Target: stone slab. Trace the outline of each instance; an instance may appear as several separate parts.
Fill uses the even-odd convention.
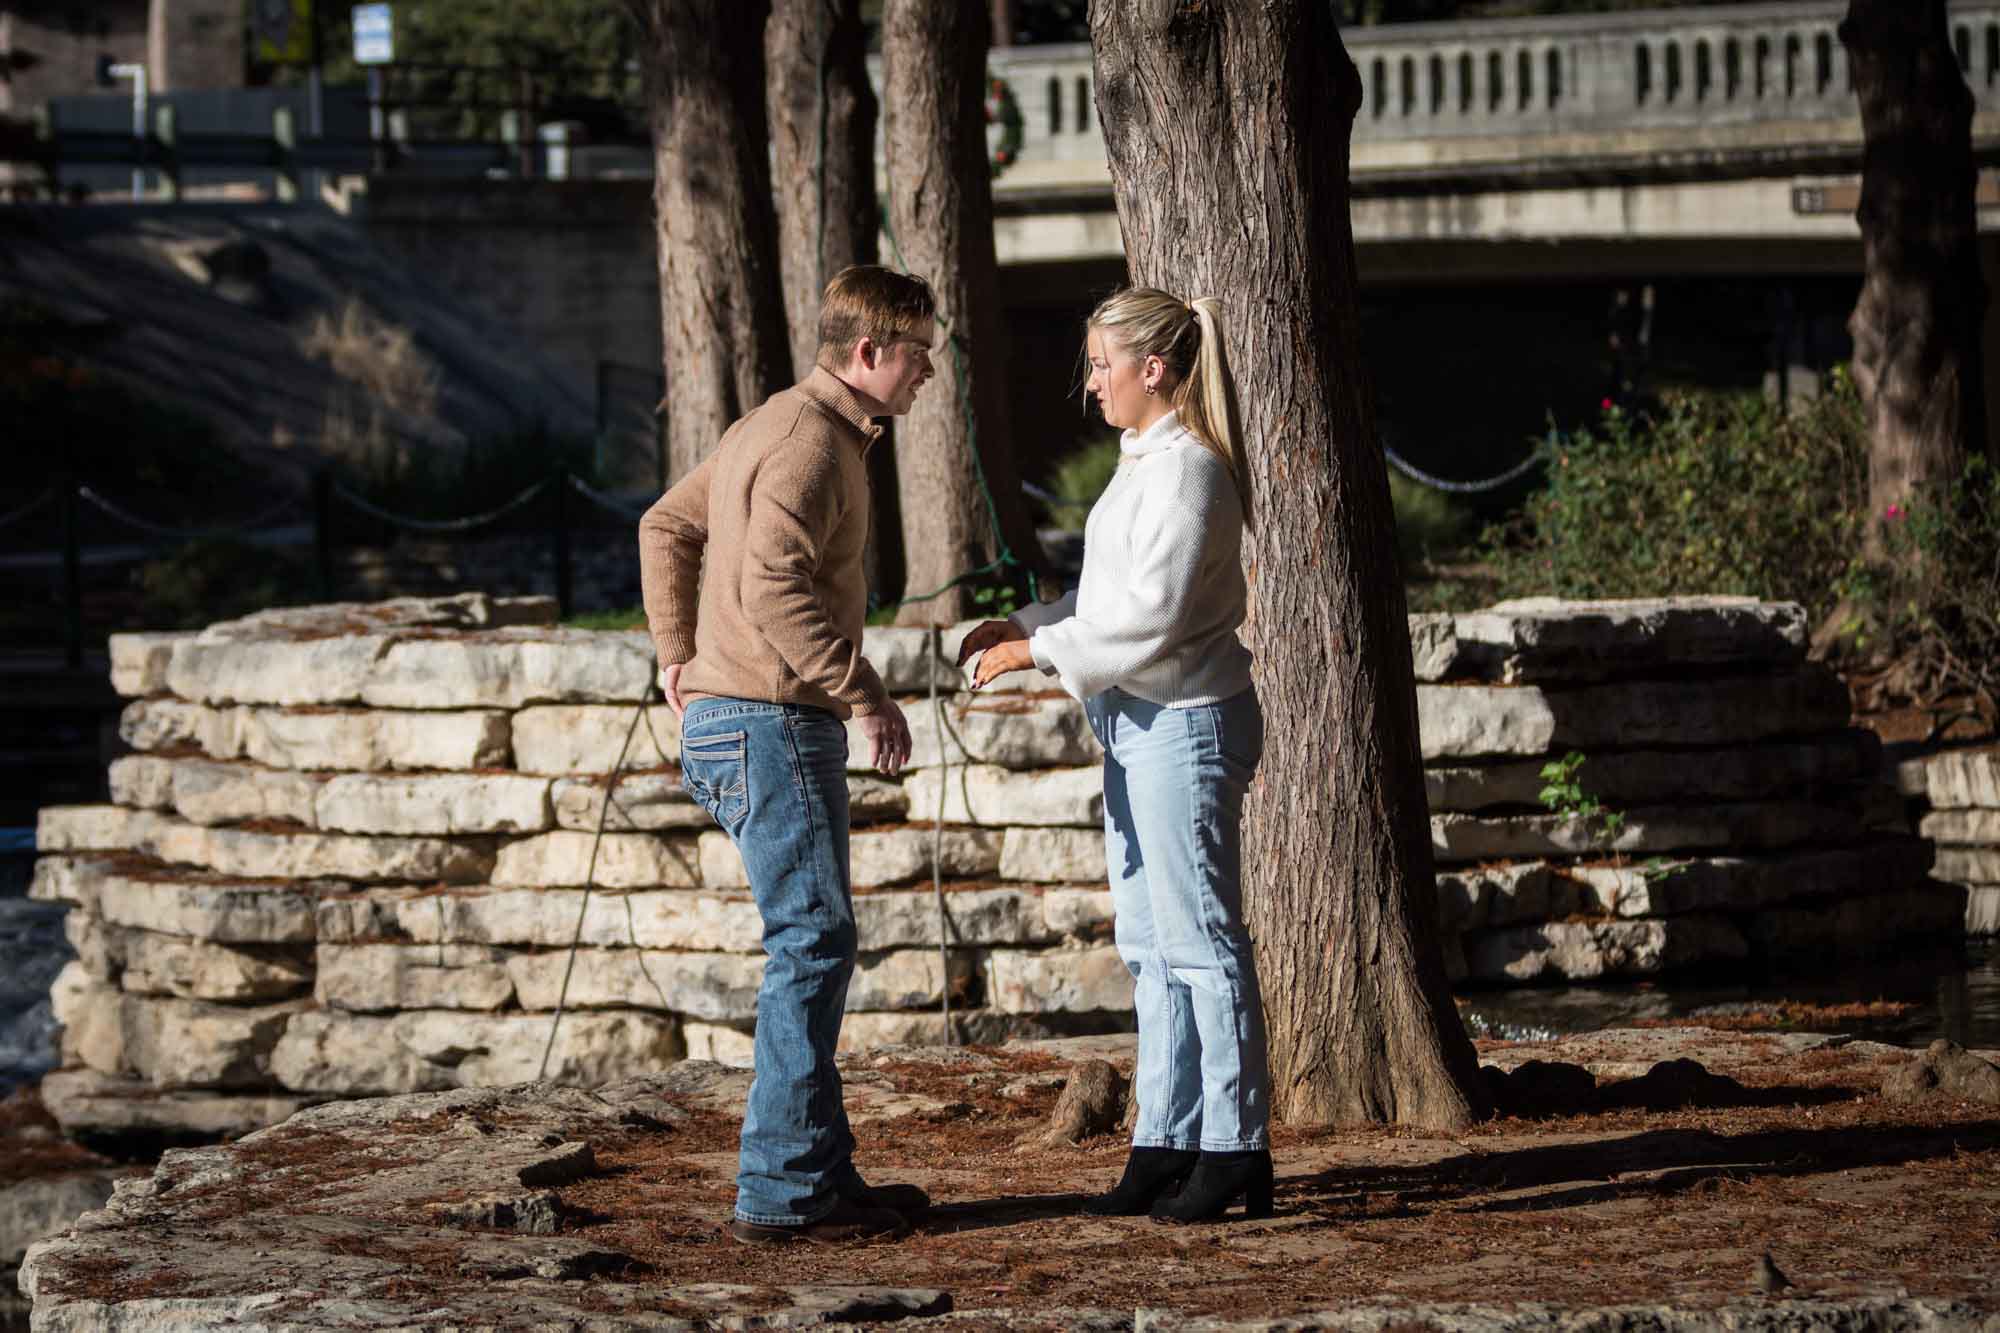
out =
[[[171,760],[170,803],[175,813],[190,822],[208,826],[251,821],[275,821],[291,823],[307,829],[318,827],[314,805],[323,785],[319,777],[305,773],[247,763],[192,759]]]
[[[935,707],[925,698],[907,702],[904,709],[914,743],[906,769],[932,768],[941,765],[987,764],[1017,770],[1090,764],[1103,756],[1080,703],[1064,695],[987,695],[952,695]],[[848,767],[862,771],[869,767],[869,747],[857,721],[848,721]]]
[[[269,1053],[300,1005],[295,1002],[255,1006],[222,1005],[172,997],[131,995],[82,975],[73,962],[50,991],[56,1018],[64,1027],[64,1062],[78,1061],[103,1074],[144,1079],[156,1088],[262,1088],[270,1085]]]
[[[1115,948],[1103,947],[1029,952],[991,949],[984,960],[987,1003],[1001,1013],[1024,1014],[1059,1012],[1129,1012],[1133,1006],[1133,978]]]
[[[312,953],[302,945],[280,946],[232,945],[145,930],[124,930],[117,945],[120,962],[117,982],[126,993],[161,995],[224,1004],[260,1004],[303,996],[314,988]]]
[[[442,1009],[490,1011],[509,1007],[516,995],[504,954],[492,946],[459,944],[411,945],[388,943],[346,944],[321,942],[315,952],[312,986],[315,1001],[323,1008],[360,1012]]]
[[[1103,815],[1103,784],[1101,767],[1050,769],[1021,773],[991,765],[971,765],[964,768],[918,770],[905,781],[912,819],[929,820],[938,817],[941,798],[943,822],[997,827],[1017,825],[1038,826],[1101,827]]]
[[[642,833],[606,833],[592,854],[595,835],[571,830],[560,830],[506,842],[499,850],[489,879],[493,885],[539,887],[594,885],[609,888],[674,887],[701,887],[701,863],[697,840],[692,836],[668,837]]]
[[[1648,750],[1591,754],[1575,771],[1574,778],[1588,795],[1612,807],[1690,801],[1748,800],[1797,795],[1803,790],[1852,781],[1878,771],[1881,745],[1872,732],[1856,728],[1802,741],[1688,751]],[[1472,812],[1501,807],[1540,807],[1540,793],[1548,781],[1540,771],[1550,760],[1539,758],[1478,765],[1436,764],[1425,769],[1426,794],[1431,812]]]
[[[554,779],[550,788],[554,820],[560,828],[593,833],[601,826],[608,831],[650,831],[704,829],[714,825],[709,813],[688,795],[678,772],[627,774],[617,780],[608,812],[605,808],[606,781],[594,778],[562,777]]]
[[[122,697],[139,697],[162,693],[168,689],[167,673],[175,643],[196,637],[192,632],[124,632],[108,635],[109,676],[112,687]]]
[[[319,829],[350,833],[437,836],[541,832],[553,826],[549,779],[502,773],[445,773],[413,775],[352,774],[335,775],[319,786],[312,808]]]
[[[1637,680],[1568,688],[1492,685],[1418,685],[1419,733],[1425,760],[1559,754],[1567,751],[1660,746],[1737,745],[1785,736],[1808,736],[1846,728],[1851,705],[1840,679],[1816,663],[1800,669],[1773,674],[1686,680]]]
[[[316,926],[321,942],[403,942],[427,944],[484,944],[516,948],[566,948],[577,937],[583,946],[754,951],[761,947],[762,921],[748,895],[679,890],[595,891],[586,896],[580,889],[477,888],[439,892],[382,888],[321,895]]]
[[[1954,751],[1935,755],[1923,761],[1925,791],[1932,806],[1939,810],[1973,808],[2000,809],[2000,750],[1988,749]]]
[[[1965,933],[1969,936],[1981,937],[2000,935],[2000,886],[1981,885],[1969,888],[1967,892],[1965,920]]]
[[[1745,931],[1752,944],[1768,958],[1812,961],[1884,955],[1913,940],[1962,936],[1967,912],[1967,891],[1960,886],[1929,883],[1896,892],[1845,898],[1826,905],[1785,905],[1771,908],[1747,918]]]
[[[1431,817],[1433,852],[1441,863],[1595,854],[1645,855],[1698,850],[1764,850],[1823,840],[1840,841],[1867,827],[1850,811],[1831,805],[1791,800],[1707,805],[1653,806],[1622,811],[1622,821],[1613,829],[1602,820],[1562,814],[1488,816],[1446,813]]]
[[[1610,978],[1651,976],[1677,968],[1745,959],[1750,948],[1738,926],[1720,916],[1693,915],[1665,920],[1552,922],[1465,933],[1463,947],[1469,978],[1485,982],[1586,981]]]
[[[1108,889],[1051,888],[1042,893],[1044,917],[1051,934],[1064,938],[1092,942],[1108,941],[1112,937],[1114,918],[1112,895]]]
[[[1958,808],[1932,811],[1921,819],[1918,830],[1920,835],[1944,846],[1976,847],[2000,847],[2000,808]]]
[[[1106,881],[1105,839],[1101,829],[1041,828],[1012,828],[1007,831],[998,868],[1002,880],[1035,883],[1102,883]]]
[[[173,808],[172,783],[176,761],[150,754],[130,754],[114,759],[107,769],[107,788],[112,804],[128,808],[167,811]]]
[[[572,969],[568,951],[508,955],[506,965],[523,1009],[552,1012],[558,1000],[571,1009],[637,1008],[666,1010],[711,1023],[744,1022],[754,1019],[765,963],[762,955],[620,949],[579,949]],[[861,952],[846,996],[848,1012],[927,1008],[939,1004],[945,965],[934,948]],[[972,961],[961,952],[951,955],[952,989],[962,999],[972,977]],[[561,989],[568,972],[568,992]]]
[[[358,700],[373,706],[415,709],[479,706],[518,709],[534,703],[625,703],[638,706],[652,684],[656,670],[656,649],[646,633],[533,628],[448,637],[400,637],[389,643],[376,670],[364,683]]]
[[[511,733],[507,713],[495,710],[400,711],[322,708],[211,707],[170,698],[148,698],[128,705],[121,715],[120,734],[127,744],[140,751],[196,749],[216,760],[245,759],[276,769],[343,771],[444,770],[504,767],[510,762]]]
[[[1440,927],[1450,932],[1508,925],[1574,913],[1582,901],[1584,887],[1544,861],[1441,868],[1436,875]]]
[[[69,1137],[84,1134],[119,1135],[154,1132],[205,1137],[237,1137],[284,1121],[315,1099],[264,1092],[238,1093],[197,1090],[162,1091],[139,1079],[103,1074],[91,1069],[64,1069],[45,1074],[39,1087],[39,1099]]]
[[[1573,866],[1562,872],[1583,891],[1576,908],[1628,917],[1655,917],[1707,911],[1746,913],[1789,902],[1863,896],[1920,887],[1932,865],[1932,846],[1918,838],[1888,838],[1849,847],[1813,848],[1775,855],[1659,858],[1636,864]]]
[[[940,835],[929,828],[906,826],[892,829],[857,829],[850,835],[850,874],[853,887],[870,888],[907,882],[931,876],[934,850],[939,871],[948,879],[987,877],[999,868],[1003,837],[997,830],[945,828]],[[747,888],[750,882],[739,851],[726,833],[713,829],[700,835],[701,883],[710,888]]]
[[[396,630],[478,631],[521,626],[553,626],[560,619],[557,599],[545,595],[499,596],[473,591],[440,596],[395,597],[363,602],[337,602],[264,609],[239,618],[212,623],[200,635],[211,641],[314,638]]]
[[[378,837],[310,832],[290,833],[204,827],[165,820],[141,848],[165,862],[209,870],[222,875],[274,879],[344,878],[358,880],[466,883],[486,880],[494,864],[493,853],[481,844],[420,837]]]
[[[0,1272],[19,1266],[30,1244],[63,1231],[84,1214],[101,1207],[112,1196],[114,1181],[130,1170],[88,1169],[22,1180],[0,1188]]]
[[[636,706],[574,704],[525,707],[511,715],[511,742],[514,766],[524,773],[602,775],[618,769],[641,771],[678,766],[680,725],[672,710],[663,704],[649,707],[635,728]]]
[[[552,1014],[479,1014],[445,1010],[410,1011],[387,1017],[319,1010],[299,1016],[278,1045],[270,1063],[286,1088],[345,1096],[457,1087],[503,1087],[538,1079],[586,1088],[656,1071],[682,1056],[678,1021],[667,1015],[623,1009]],[[553,1024],[555,1037],[545,1077],[540,1069]],[[360,1071],[376,1086],[364,1089]]]
[[[218,877],[105,871],[96,876],[93,911],[110,925],[219,943],[250,944],[310,943],[316,937],[315,912],[319,893],[339,886],[282,882],[240,882]]]
[[[943,930],[951,945],[1024,944],[1050,942],[1056,937],[1044,917],[1039,893],[1019,888],[967,889],[947,890],[943,895]],[[940,933],[940,906],[929,888],[916,891],[860,894],[854,898],[855,917],[861,949],[884,949],[938,944]]]
[[[37,812],[36,847],[40,853],[94,851],[105,852],[140,851],[145,849],[162,826],[171,821],[154,812],[128,809],[112,805],[43,805]]]
[[[1804,609],[1797,604],[1731,596],[1694,596],[1673,598],[1578,601],[1539,597],[1507,601],[1476,611],[1410,617],[1419,681],[1471,678],[1509,683],[1540,680],[1574,681],[1677,672],[1683,669],[1794,664],[1805,659],[1808,631]]]
[[[2000,847],[1965,847],[1943,846],[1936,849],[1935,874],[1939,879],[1960,884],[1991,885],[2000,884]]]

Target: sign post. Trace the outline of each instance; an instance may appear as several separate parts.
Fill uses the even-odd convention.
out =
[[[394,57],[392,5],[388,3],[365,3],[352,7],[353,56],[356,63],[366,67],[369,110],[369,130],[371,145],[371,170],[380,172],[386,168],[382,65],[393,62]]]

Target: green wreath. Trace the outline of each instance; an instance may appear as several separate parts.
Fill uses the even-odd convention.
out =
[[[999,139],[990,156],[989,164],[991,175],[996,178],[1017,161],[1024,139],[1024,120],[1019,105],[1007,80],[989,75],[984,103],[984,119],[987,124],[999,123],[1000,129]]]

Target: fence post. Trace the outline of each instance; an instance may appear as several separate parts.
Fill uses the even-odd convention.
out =
[[[314,545],[316,578],[319,596],[325,600],[332,600],[334,596],[330,522],[331,518],[332,478],[330,466],[322,466],[313,473],[312,487],[313,539]]]
[[[556,589],[560,617],[567,619],[571,613],[573,603],[571,544],[569,525],[570,506],[567,498],[569,491],[569,473],[566,467],[558,466],[554,477],[555,489],[555,513],[553,537]]]
[[[175,108],[171,104],[155,106],[153,116],[153,136],[160,153],[161,195],[165,202],[180,202],[182,189],[181,164],[177,141],[177,120]]]
[[[273,138],[275,146],[276,181],[275,194],[280,202],[290,203],[299,200],[300,188],[296,160],[297,135],[295,114],[292,108],[281,106],[273,109]]]
[[[68,669],[81,669],[83,653],[82,600],[80,561],[79,483],[75,475],[66,475],[61,483],[63,546],[63,587],[65,622],[65,659]]]

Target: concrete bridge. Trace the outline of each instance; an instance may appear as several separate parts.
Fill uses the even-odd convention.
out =
[[[1845,0],[1806,1],[1642,12],[1356,28],[1342,34],[1362,78],[1364,101],[1352,135],[1353,227],[1369,280],[1409,281],[1606,273],[1770,271],[1775,252],[1789,271],[1852,271],[1857,265],[1861,127],[1845,51],[1835,34]],[[1012,88],[1025,120],[1020,160],[996,181],[996,235],[1003,264],[1118,258],[1122,252],[1093,98],[1088,46],[1042,46],[993,51],[989,64]],[[1955,45],[1976,101],[1975,147],[2000,162],[2000,2],[1952,4]],[[2000,179],[1981,176],[1982,226],[1999,226]]]

